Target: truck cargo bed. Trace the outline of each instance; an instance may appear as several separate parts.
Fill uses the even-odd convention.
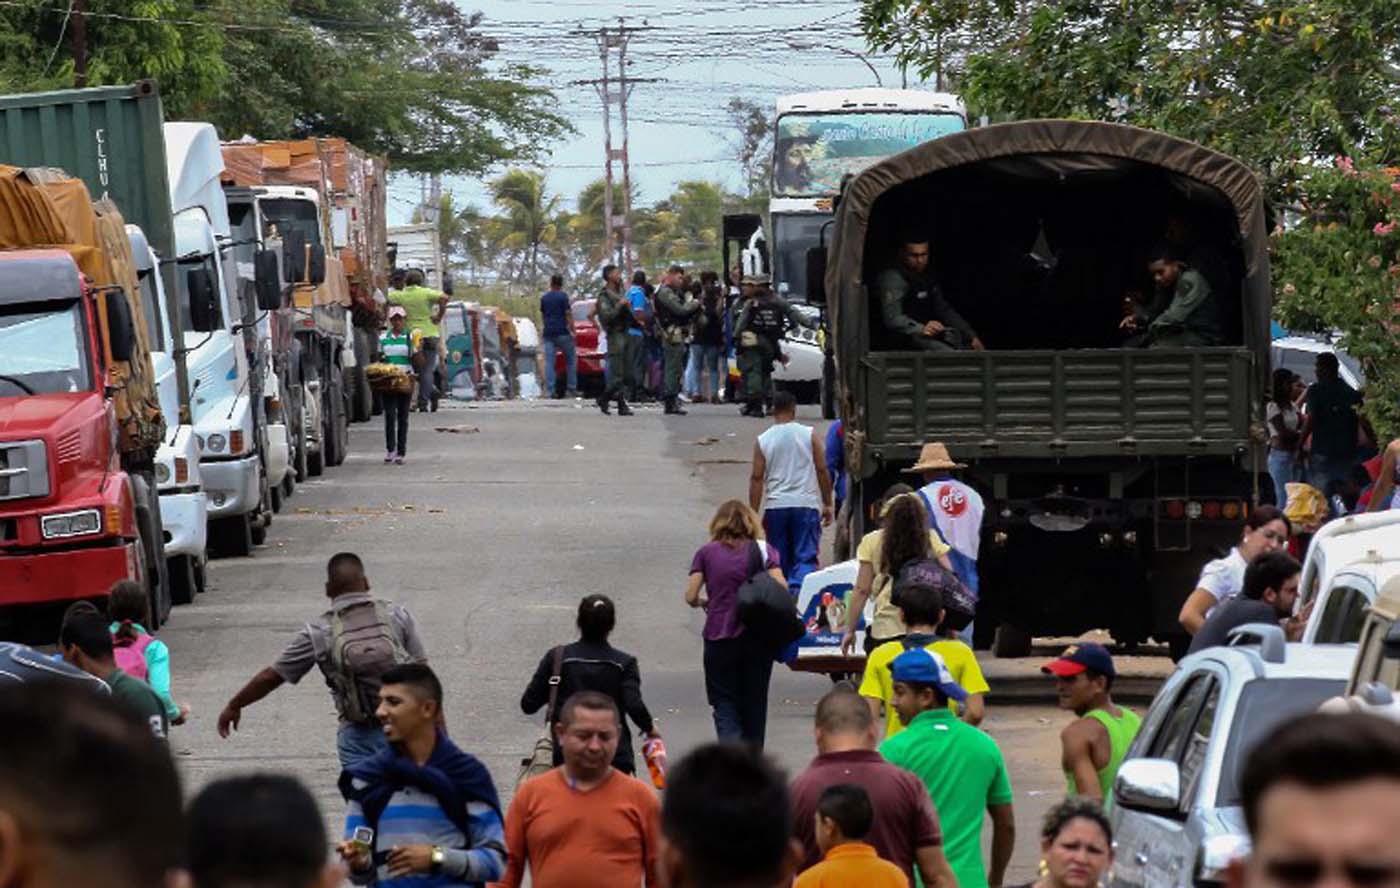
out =
[[[913,457],[925,441],[941,441],[953,448],[959,458],[992,457],[1054,458],[1134,454],[1230,454],[1250,441],[1252,352],[1239,346],[1206,348],[1055,351],[870,352],[860,360],[867,414],[864,446],[888,462]]]

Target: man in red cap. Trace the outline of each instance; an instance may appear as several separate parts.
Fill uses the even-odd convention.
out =
[[[1060,657],[1042,667],[1042,672],[1056,678],[1059,705],[1074,712],[1079,717],[1064,729],[1061,734],[1062,762],[1070,795],[1080,795],[1105,801],[1111,797],[1113,780],[1140,725],[1138,714],[1112,703],[1110,692],[1116,674],[1111,656],[1103,646],[1095,643],[1077,643],[1067,648]]]

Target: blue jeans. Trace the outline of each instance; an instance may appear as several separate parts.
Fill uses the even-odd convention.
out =
[[[542,340],[545,369],[545,396],[553,398],[556,394],[556,352],[562,350],[565,358],[566,376],[566,392],[571,393],[577,392],[577,364],[575,344],[573,337],[567,333],[551,337],[547,337]]]
[[[800,591],[803,578],[817,568],[821,531],[820,510],[808,508],[770,508],[763,513],[763,523],[767,540],[778,552],[784,574],[794,595]]]
[[[720,347],[716,345],[706,345],[698,343],[691,343],[686,378],[686,393],[694,398],[703,394],[714,400],[718,398],[719,384]],[[703,373],[708,373],[708,384],[702,393]]]
[[[419,372],[418,383],[418,397],[417,402],[420,412],[428,409],[430,401],[436,392],[436,372],[440,358],[438,347],[438,337],[423,337],[420,341],[420,351],[424,358],[423,365]]]
[[[1273,482],[1275,490],[1275,505],[1280,509],[1285,509],[1287,501],[1286,483],[1296,481],[1297,459],[1297,454],[1293,451],[1276,450],[1271,448],[1268,454],[1267,464],[1268,472]]]
[[[1348,481],[1355,461],[1349,457],[1336,458],[1314,453],[1311,457],[1309,465],[1309,483],[1320,491],[1330,500],[1331,493],[1329,489],[1333,484]]]
[[[752,641],[746,633],[735,638],[704,641],[703,663],[707,700],[711,704],[717,738],[721,741],[742,740],[762,750],[765,740],[769,685],[773,664],[772,653],[761,644]]]
[[[348,769],[388,748],[388,743],[381,726],[350,723],[341,723],[337,733],[337,751],[342,769]]]

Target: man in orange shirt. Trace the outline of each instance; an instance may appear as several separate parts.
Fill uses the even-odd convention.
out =
[[[528,862],[533,884],[550,888],[641,888],[643,882],[654,886],[660,804],[652,787],[611,767],[620,733],[619,713],[612,699],[599,693],[585,690],[571,695],[562,707],[554,729],[565,759],[561,766],[522,785],[511,802],[504,827],[510,862],[499,888],[519,888]]]
[[[824,855],[824,861],[798,875],[793,888],[846,888],[851,885],[866,888],[907,888],[909,879],[901,868],[879,857],[874,847],[862,841],[873,823],[873,809],[867,791],[857,784],[838,784],[825,789],[818,802],[815,827],[817,843]]]

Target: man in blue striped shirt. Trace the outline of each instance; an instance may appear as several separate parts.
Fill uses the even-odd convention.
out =
[[[479,760],[456,747],[438,725],[443,696],[440,682],[430,668],[421,664],[405,664],[384,672],[377,714],[392,748],[343,772],[339,788],[349,803],[344,839],[338,850],[351,869],[351,879],[355,884],[397,888],[427,888],[431,886],[474,886],[498,880],[504,873],[507,854],[500,806],[491,776]],[[353,840],[360,826],[375,830],[368,847]]]

